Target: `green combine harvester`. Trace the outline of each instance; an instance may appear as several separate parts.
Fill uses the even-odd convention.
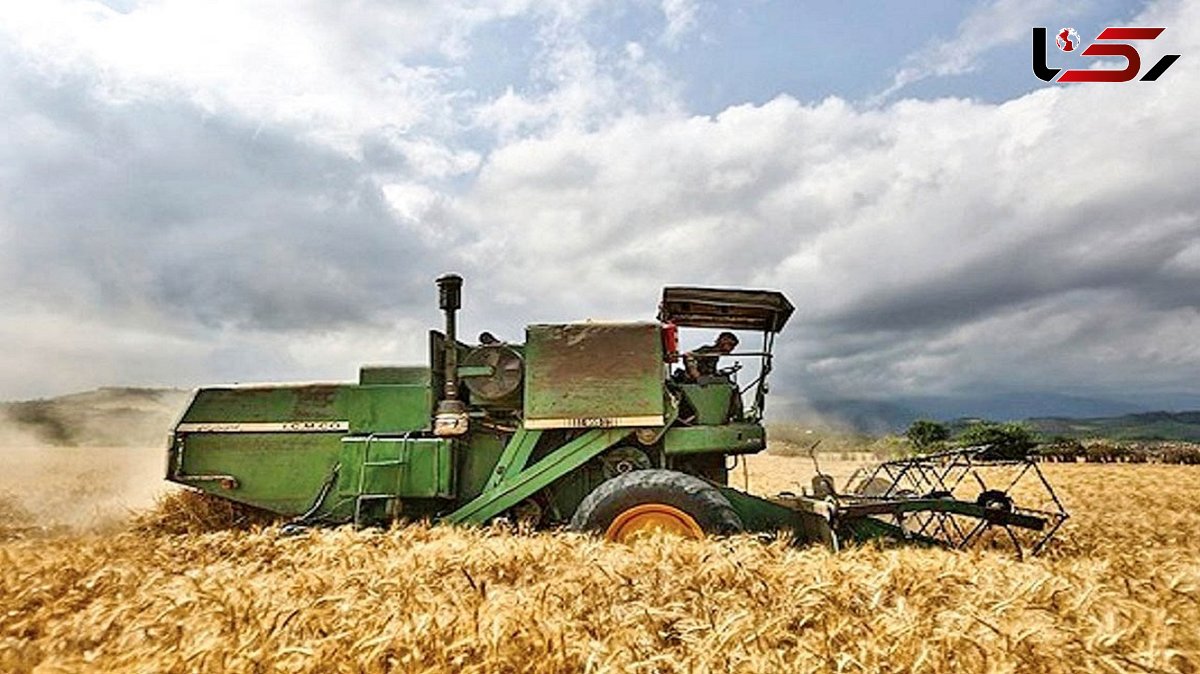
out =
[[[1024,458],[991,458],[986,446],[882,464],[857,477],[843,494],[826,475],[818,474],[809,493],[763,498],[729,486],[731,463],[767,447],[763,418],[774,340],[794,311],[782,292],[686,287],[664,288],[657,321],[536,324],[526,327],[524,344],[501,343],[485,333],[482,344],[468,345],[456,339],[456,313],[461,305],[462,278],[447,274],[436,281],[446,330],[429,332],[429,364],[417,366],[363,366],[358,382],[220,386],[199,389],[174,428],[169,442],[167,480],[293,519],[289,528],[323,525],[380,525],[407,518],[476,526],[498,518],[529,527],[571,527],[622,542],[655,530],[695,537],[743,532],[786,533],[799,543],[822,543],[836,550],[845,542],[880,538],[961,547],[979,540],[1003,541],[1021,551],[1041,548],[1067,516],[1036,464]],[[707,354],[711,364],[702,375],[677,368],[679,327],[759,333],[761,350]],[[1012,497],[1029,474],[1042,497],[1038,508],[1018,507]],[[736,382],[741,361],[721,369],[736,357],[757,361],[757,377],[744,388]],[[984,476],[993,469],[1006,472],[1003,489],[987,487]]]

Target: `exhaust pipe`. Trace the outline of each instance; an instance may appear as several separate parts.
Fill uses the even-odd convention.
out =
[[[468,429],[468,417],[465,404],[458,398],[457,365],[456,312],[461,306],[462,277],[456,274],[445,274],[436,280],[439,293],[439,308],[445,313],[444,372],[443,398],[438,405],[434,420],[434,434],[438,436],[455,436],[465,434]]]

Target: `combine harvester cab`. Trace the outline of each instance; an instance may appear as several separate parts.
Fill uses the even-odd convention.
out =
[[[466,345],[456,338],[456,314],[461,304],[461,278],[450,274],[438,279],[439,304],[445,315],[445,332],[430,331],[427,367],[365,366],[357,382],[235,386],[200,388],[171,433],[167,480],[292,518],[294,526],[337,524],[376,525],[399,519],[422,519],[477,525],[499,517],[531,527],[569,527],[624,541],[660,529],[687,536],[785,531],[799,542],[819,542],[836,549],[846,540],[885,539],[960,546],[984,538],[992,529],[1037,531],[1032,549],[1040,548],[1066,516],[1062,510],[1023,510],[1014,506],[1012,485],[963,497],[962,491],[980,479],[986,455],[962,455],[975,463],[969,480],[955,472],[879,467],[844,495],[819,476],[811,494],[761,498],[728,486],[728,460],[766,448],[763,418],[774,340],[794,311],[790,301],[775,291],[674,287],[664,289],[657,322],[536,324],[527,327],[523,344],[502,343],[486,336],[479,345]],[[761,350],[711,354],[710,358],[755,358],[759,366],[755,380],[741,389],[735,380],[740,364],[691,377],[677,369],[679,326],[760,334]],[[969,519],[975,533],[956,535]],[[1032,548],[1013,533],[1019,550]],[[1023,460],[1024,475],[1037,466]],[[926,484],[936,472],[943,481]]]

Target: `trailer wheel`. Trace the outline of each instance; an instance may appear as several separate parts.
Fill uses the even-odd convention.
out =
[[[707,534],[726,535],[744,531],[742,521],[729,502],[716,487],[694,476],[670,470],[650,469],[629,472],[603,482],[580,503],[571,521],[571,529],[599,533],[611,541],[626,542],[655,531],[666,532],[697,540]]]

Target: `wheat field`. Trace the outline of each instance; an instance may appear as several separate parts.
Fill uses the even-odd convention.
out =
[[[742,538],[693,542],[657,538],[628,548],[573,534],[413,526],[384,531],[327,530],[289,539],[258,525],[208,531],[221,513],[178,512],[188,499],[169,496],[154,510],[143,492],[125,506],[124,520],[101,508],[97,527],[53,515],[53,509],[70,508],[71,478],[60,464],[42,482],[5,469],[0,490],[0,596],[0,672],[807,672],[1196,672],[1200,654],[1200,467],[1078,464],[1046,467],[1073,516],[1047,554],[1022,562],[1002,553],[863,547],[837,553]],[[797,490],[812,470],[809,460],[766,455],[750,459],[745,476],[754,491]],[[75,495],[75,507],[95,496],[97,479],[129,479],[124,459],[74,475],[94,493]],[[54,493],[48,508],[24,502],[41,487]],[[94,452],[65,462],[81,469],[98,456]],[[31,520],[54,520],[54,526],[30,526]]]

